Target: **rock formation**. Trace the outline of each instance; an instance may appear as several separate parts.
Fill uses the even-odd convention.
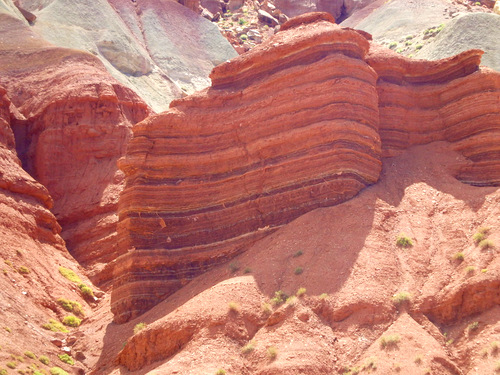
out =
[[[136,316],[179,288],[196,275],[233,256],[250,243],[304,213],[318,207],[336,204],[352,197],[362,188],[377,181],[380,169],[380,157],[392,155],[408,146],[442,140],[453,142],[456,148],[471,161],[458,177],[465,182],[478,185],[494,185],[498,184],[498,118],[499,73],[479,67],[481,51],[470,51],[449,59],[435,62],[413,61],[370,43],[368,34],[337,27],[326,14],[313,14],[290,20],[273,39],[248,53],[215,68],[212,73],[212,87],[187,98],[173,102],[169,111],[149,118],[134,127],[134,136],[120,165],[126,176],[126,186],[119,203],[120,235],[126,253],[117,260],[112,307],[117,323]],[[474,110],[464,105],[473,99]]]
[[[117,321],[122,322],[143,312],[198,274],[235,255],[245,246],[306,212],[318,207],[332,205],[353,197],[363,187],[376,182],[380,169],[380,144],[378,134],[378,108],[375,73],[364,60],[369,47],[369,41],[356,31],[341,28],[328,21],[321,21],[318,28],[293,28],[277,35],[273,41],[214,69],[211,75],[213,86],[209,89],[172,103],[170,111],[151,117],[134,127],[134,137],[120,166],[127,176],[127,186],[120,200],[120,233],[129,252],[118,260],[114,281],[113,306]]]
[[[124,153],[127,140],[131,134],[131,126],[147,116],[149,109],[131,90],[122,86],[109,76],[101,62],[94,56],[84,52],[52,46],[30,30],[22,21],[8,15],[0,15],[2,19],[0,26],[2,37],[0,41],[0,83],[4,86],[20,115],[11,122],[16,136],[16,147],[24,166],[49,192],[54,201],[52,211],[64,229],[62,235],[74,256],[88,268],[98,283],[110,278],[111,273],[101,275],[104,266],[116,257],[116,232],[118,196],[123,185],[123,175],[117,168],[116,161]]]

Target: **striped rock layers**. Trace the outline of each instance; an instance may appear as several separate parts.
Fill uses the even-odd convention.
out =
[[[453,143],[455,149],[461,153],[471,161],[456,177],[463,182],[479,186],[500,185],[500,73],[486,68],[478,69],[483,52],[479,50],[470,50],[450,58],[436,61],[410,60],[390,51],[372,46],[367,61],[377,72],[379,76],[377,87],[379,97],[380,123],[380,132],[384,156],[392,156],[413,145],[424,144],[436,141],[447,141]]]
[[[368,34],[337,26],[326,13],[314,13],[291,19],[274,38],[251,51],[215,68],[212,73],[212,88],[173,102],[169,111],[148,118],[134,127],[134,136],[120,165],[126,176],[126,185],[119,202],[119,237],[125,253],[116,260],[112,306],[116,322],[124,322],[140,314],[179,288],[195,276],[228,259],[262,236],[314,208],[336,204],[349,199],[366,186],[377,181],[381,166],[380,157],[394,155],[413,145],[445,140],[453,143],[471,162],[457,177],[464,182],[479,185],[498,185],[500,181],[499,73],[488,69],[479,69],[481,51],[474,50],[440,61],[412,61],[370,42]]]
[[[173,102],[169,111],[150,117],[134,127],[134,137],[120,166],[126,175],[126,187],[119,201],[120,236],[129,252],[116,261],[112,307],[117,322],[122,322],[140,314],[200,273],[238,253],[243,247],[302,214],[318,207],[333,205],[351,198],[366,186],[377,181],[381,167],[378,122],[377,74],[363,60],[369,48],[369,41],[356,31],[341,28],[327,20],[319,20],[313,28],[294,22],[270,42],[214,69],[211,76],[213,84],[211,88],[184,99]]]

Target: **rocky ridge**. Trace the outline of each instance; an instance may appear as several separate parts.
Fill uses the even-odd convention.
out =
[[[126,187],[120,201],[120,233],[129,252],[117,260],[112,306],[116,322],[123,322],[138,315],[185,284],[194,276],[233,256],[254,240],[316,207],[337,204],[352,197],[362,188],[378,180],[381,156],[393,156],[399,151],[412,145],[447,140],[470,161],[456,176],[473,185],[498,185],[498,108],[499,72],[479,68],[481,51],[469,51],[455,57],[435,62],[413,61],[369,42],[369,35],[335,25],[326,13],[306,15],[290,20],[276,36],[247,53],[214,69],[212,73],[212,87],[193,96],[173,102],[170,111],[151,117],[134,127],[134,137],[120,166],[126,175]],[[474,100],[474,111],[464,104]],[[272,95],[262,93],[272,88]]]

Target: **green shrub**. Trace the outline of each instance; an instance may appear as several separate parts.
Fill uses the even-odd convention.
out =
[[[238,25],[243,25],[247,23],[247,21],[242,18],[240,18],[238,22],[240,24]]]
[[[7,332],[11,333],[12,331],[10,327],[4,327],[4,328]]]
[[[244,41],[248,40],[248,36],[246,34],[242,34],[240,37],[240,39]]]
[[[18,272],[21,274],[28,274],[30,273],[30,269],[24,266],[21,266],[18,268]]]
[[[93,290],[85,284],[82,283],[78,286],[84,298],[88,300],[94,300],[94,297]]]
[[[418,365],[420,365],[421,364],[423,360],[421,355],[417,355],[414,360],[414,362]]]
[[[62,369],[58,367],[54,367],[50,369],[50,371],[51,375],[70,375],[67,372]]]
[[[395,305],[399,305],[404,303],[410,301],[411,297],[411,295],[407,292],[402,292],[395,294],[392,298],[392,300]]]
[[[471,266],[467,266],[465,269],[465,271],[467,275],[471,275],[475,272],[476,268],[477,267]]]
[[[267,354],[269,358],[269,359],[273,360],[276,359],[277,355],[277,349],[274,347],[272,346],[267,348]]]
[[[328,298],[328,294],[326,293],[322,293],[319,297],[320,299],[324,300]]]
[[[295,276],[296,275],[299,275],[303,273],[303,268],[299,266],[300,267],[296,267],[294,271]]]
[[[26,351],[25,350],[24,355],[27,357],[32,359],[36,359],[36,355],[30,351]]]
[[[389,44],[389,48],[391,49],[393,49],[397,46],[397,42],[392,42]]]
[[[71,356],[67,355],[69,354],[63,353],[65,354],[58,355],[58,356],[61,361],[70,365],[74,365],[74,361]]]
[[[147,324],[145,322],[141,322],[135,325],[133,330],[134,334],[136,334],[145,328],[146,328]]]
[[[422,44],[418,44],[415,48],[416,50],[420,50],[423,46]]]
[[[296,295],[297,297],[301,297],[306,294],[306,288],[302,287],[301,287],[297,290]]]
[[[254,341],[250,341],[244,346],[243,346],[241,350],[243,354],[247,354],[251,352],[255,349],[255,343]]]
[[[493,241],[489,239],[483,239],[483,240],[479,242],[479,247],[484,250],[494,248],[495,246]]]
[[[232,273],[233,273],[237,272],[240,268],[239,264],[235,262],[231,262],[233,263],[230,263],[229,268],[231,272]]]
[[[403,233],[401,233],[398,237],[396,243],[398,247],[404,248],[408,248],[413,246],[412,240]]]
[[[230,311],[235,312],[239,312],[240,310],[240,306],[235,302],[229,302],[228,305]]]
[[[369,357],[364,365],[363,364],[362,370],[376,370],[377,368],[376,362],[376,358],[374,357],[370,357],[370,359]]]
[[[474,234],[472,238],[475,243],[478,244],[486,238],[490,231],[490,227],[480,227],[476,233]]]
[[[500,345],[498,341],[494,341],[490,343],[491,352],[494,356],[495,355],[499,352]]]
[[[77,318],[78,317],[71,315],[67,315],[69,316],[64,317],[62,323],[67,326],[73,327],[77,328],[76,327],[80,326],[81,322],[81,319]]]
[[[456,252],[458,253],[454,254],[453,259],[458,261],[461,262],[464,260],[464,253],[462,252]]]
[[[268,303],[262,303],[261,307],[263,312],[266,314],[271,314],[272,312],[272,306]]]
[[[59,267],[59,271],[62,276],[63,276],[67,279],[75,283],[80,283],[82,282],[79,276],[73,271],[69,269],[63,267]]]
[[[479,327],[479,322],[476,321],[471,323],[467,327],[470,332],[472,331],[476,331]]]
[[[12,369],[15,369],[17,365],[15,364],[17,363],[10,361],[12,362],[8,362],[7,361],[6,366]]]
[[[76,315],[83,316],[84,314],[81,304],[75,301],[69,300],[63,298],[59,298],[57,301],[60,306],[66,311],[70,312],[74,312]]]
[[[216,371],[216,375],[225,375],[226,373],[227,372],[223,369],[219,369]]]
[[[50,359],[46,356],[42,355],[38,358],[40,362],[46,365],[48,365],[50,363]]]
[[[283,291],[279,290],[280,291],[276,291],[273,298],[271,299],[271,303],[276,306],[278,306],[284,303],[288,297]]]
[[[57,321],[53,319],[51,319],[48,321],[50,322],[43,325],[42,328],[55,332],[69,332],[65,326],[64,328],[64,325]]]
[[[0,375],[8,375],[8,373],[6,369],[0,369]]]
[[[495,365],[495,371],[496,373],[500,373],[500,361],[497,361]]]
[[[382,349],[394,348],[397,347],[398,343],[399,343],[400,339],[399,335],[386,335],[388,336],[383,336],[380,340],[380,345]]]
[[[294,258],[298,257],[304,254],[303,253],[300,249],[299,251],[298,251],[295,253],[293,255]]]
[[[244,274],[247,274],[252,272],[251,268],[247,267],[244,269]]]

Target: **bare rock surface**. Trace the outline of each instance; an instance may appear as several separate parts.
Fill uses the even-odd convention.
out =
[[[103,0],[70,2],[59,0],[36,2],[21,0],[21,4],[37,16],[33,29],[47,40],[55,45],[87,51],[99,57],[113,77],[126,86],[131,88],[156,111],[167,109],[170,101],[183,95],[209,86],[208,74],[214,66],[236,55],[235,51],[219,32],[217,27],[191,10],[174,1],[149,0],[140,2]]]
[[[414,56],[421,59],[434,60],[451,56],[472,48],[480,49],[485,52],[481,61],[483,65],[490,67],[500,72],[500,50],[497,44],[500,37],[500,15],[489,13],[473,13],[466,14],[453,20],[429,43],[428,43]]]

